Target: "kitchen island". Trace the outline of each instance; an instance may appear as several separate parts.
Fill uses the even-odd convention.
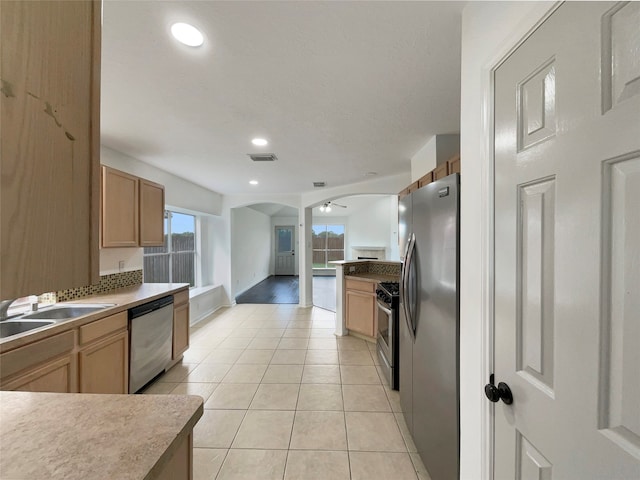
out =
[[[0,392],[0,478],[23,479],[119,479],[161,479],[184,480],[192,478],[192,430],[203,413],[202,397],[181,395],[101,395],[16,392]]]

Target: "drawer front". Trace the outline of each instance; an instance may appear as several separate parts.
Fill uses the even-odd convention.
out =
[[[32,367],[70,351],[74,350],[75,338],[75,331],[68,331],[7,352],[0,355],[0,378],[4,379],[14,374]]]
[[[376,287],[376,283],[368,281],[358,280],[347,278],[346,281],[346,289],[353,290],[364,292],[375,293]]]
[[[189,302],[189,290],[187,289],[173,294],[174,298],[174,305],[177,306]]]
[[[80,327],[80,344],[85,344],[92,341],[122,329],[126,329],[128,324],[128,311],[124,311],[119,313]]]

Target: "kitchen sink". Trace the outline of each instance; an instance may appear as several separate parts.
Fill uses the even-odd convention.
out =
[[[39,321],[29,320],[24,321],[22,320],[9,320],[0,322],[0,338],[3,338],[22,333],[34,329],[53,324],[56,321],[50,320],[43,320]]]
[[[97,311],[114,306],[114,304],[77,304],[75,305],[64,305],[47,307],[40,311],[22,316],[21,319],[29,320],[36,319],[63,320],[79,317]]]

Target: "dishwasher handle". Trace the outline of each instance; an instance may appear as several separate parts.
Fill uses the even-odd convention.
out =
[[[129,309],[129,319],[133,319],[142,316],[171,304],[173,304],[173,296],[170,295],[136,307]]]

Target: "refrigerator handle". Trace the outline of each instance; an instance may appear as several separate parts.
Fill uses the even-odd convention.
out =
[[[411,334],[412,338],[415,338],[414,320],[412,314],[412,309],[408,304],[409,297],[407,293],[409,285],[408,284],[410,269],[411,269],[414,256],[415,246],[415,235],[413,232],[407,245],[407,255],[406,253],[403,274],[403,305],[407,326]]]

